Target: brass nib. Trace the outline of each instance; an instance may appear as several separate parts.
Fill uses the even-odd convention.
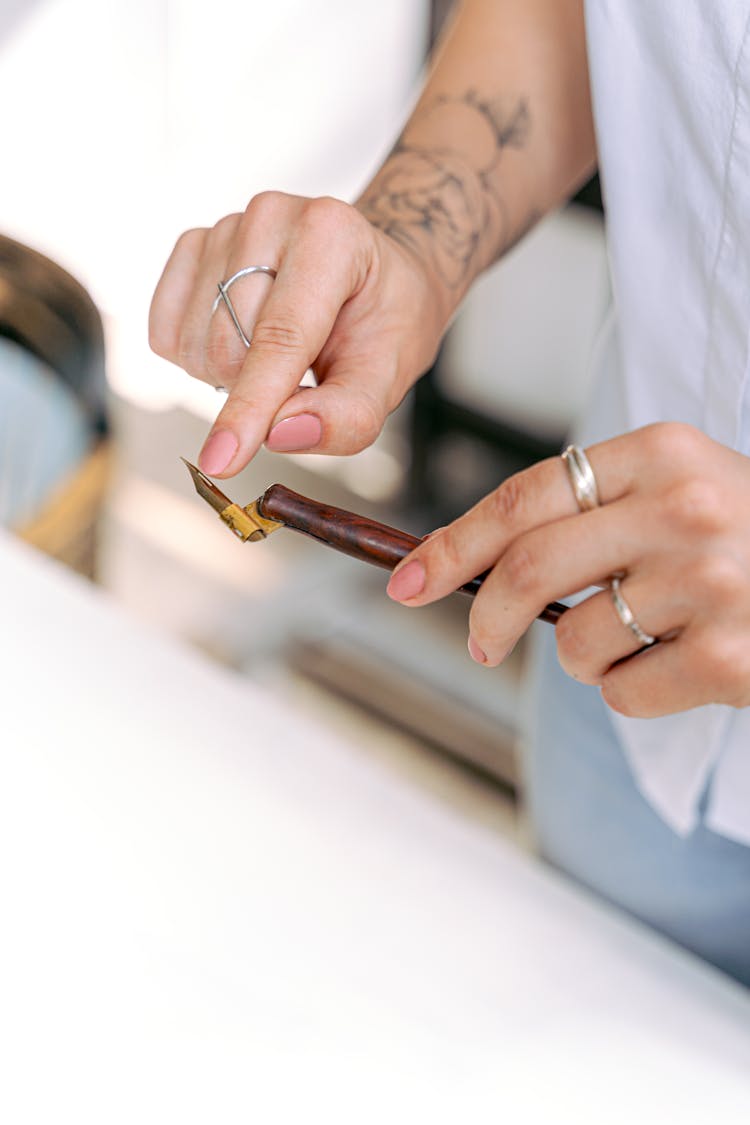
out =
[[[199,469],[184,458],[181,458],[188,469],[197,492],[219,515],[222,520],[238,538],[244,541],[260,541],[284,524],[263,517],[258,510],[258,501],[253,502],[244,508],[233,502]]]
[[[231,505],[232,501],[206,476],[198,468],[182,457],[181,459],[188,469],[197,492],[219,514],[227,507]]]

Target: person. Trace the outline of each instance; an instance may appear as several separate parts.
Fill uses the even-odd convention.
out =
[[[196,377],[229,389],[200,456],[202,470],[220,478],[238,473],[260,447],[350,455],[375,440],[385,419],[432,360],[451,318],[475,278],[600,168],[606,207],[614,303],[598,349],[595,391],[568,457],[548,459],[505,481],[464,515],[425,541],[393,572],[387,592],[408,607],[434,602],[485,569],[491,570],[470,611],[471,657],[490,668],[499,664],[548,601],[581,594],[553,630],[541,627],[529,768],[530,805],[541,853],[575,878],[750,985],[750,392],[747,387],[750,355],[750,1],[648,5],[632,0],[464,0],[435,54],[422,94],[392,151],[355,205],[270,192],[252,198],[245,212],[180,237],[155,292],[150,319],[151,347]],[[272,266],[278,277],[245,275],[231,285],[234,310],[253,338],[246,352],[224,307],[214,307],[217,284],[253,264]],[[318,386],[297,387],[311,365]]]

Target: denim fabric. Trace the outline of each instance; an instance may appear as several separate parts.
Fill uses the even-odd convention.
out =
[[[750,986],[750,848],[709,831],[702,822],[686,837],[678,836],[659,817],[638,791],[616,737],[608,710],[597,689],[576,683],[563,673],[556,659],[554,631],[542,625],[536,629],[530,702],[529,743],[526,764],[529,806],[538,847],[543,857],[581,883]]]

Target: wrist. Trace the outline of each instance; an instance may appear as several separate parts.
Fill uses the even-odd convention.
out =
[[[511,247],[540,216],[540,211],[529,198],[521,171],[530,129],[530,112],[523,97],[486,101],[470,90],[462,95],[441,95],[418,109],[381,169],[355,205],[371,224],[398,244],[421,264],[447,322],[477,275]],[[501,162],[505,171],[502,182],[498,173]]]

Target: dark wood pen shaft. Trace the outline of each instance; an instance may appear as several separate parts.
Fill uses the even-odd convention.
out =
[[[257,502],[260,516],[281,522],[288,527],[359,560],[391,570],[421,542],[419,538],[343,509],[337,508],[303,496],[279,484],[274,484],[267,489]],[[540,619],[554,624],[567,607],[559,602],[552,602],[539,615]],[[460,591],[473,596],[480,588],[487,574],[482,574],[460,587]]]

